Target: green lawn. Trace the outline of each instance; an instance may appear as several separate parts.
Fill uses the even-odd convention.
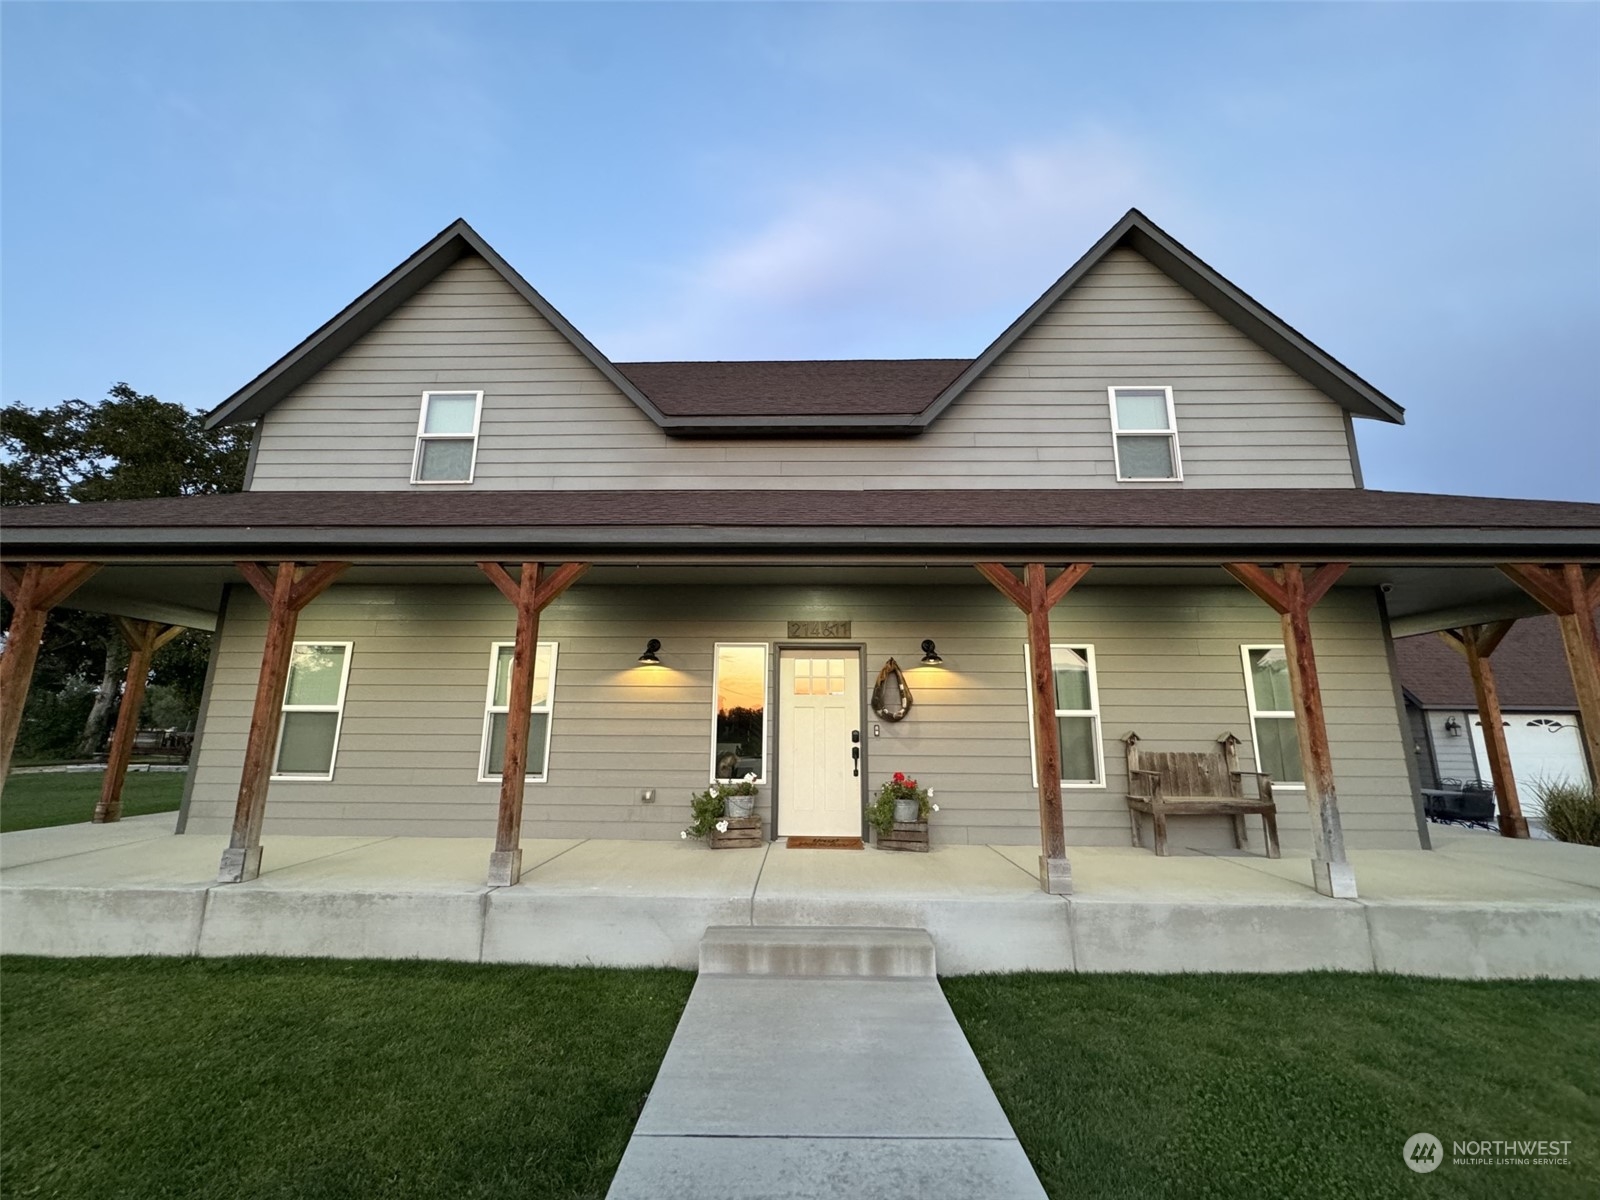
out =
[[[603,1197],[688,995],[692,974],[445,964],[252,959],[214,960],[0,960],[0,1172],[6,1197],[386,1197]],[[1600,1192],[1600,985],[1554,982],[1480,984],[1365,976],[1014,976],[947,979],[943,986],[1051,1197],[1181,1198],[1590,1197]],[[1404,1139],[1424,1130],[1451,1141],[1499,1137],[1571,1140],[1571,1167],[1443,1167],[1415,1176],[1400,1161]]]
[[[991,976],[945,980],[947,995],[1036,1169],[1055,1200],[1090,1198],[1324,1197],[1357,1200],[1388,1196],[1576,1198],[1600,1196],[1600,984],[1548,981],[1476,983],[1330,974],[1293,976]],[[1570,1139],[1572,1166],[1456,1166],[1449,1161],[1454,1139]],[[1402,1144],[1418,1131],[1441,1139],[1446,1161],[1430,1175],[1415,1175],[1402,1163]]]
[[[0,1172],[6,1196],[69,1198],[219,1197],[288,1198],[601,1197],[608,1186],[688,996],[694,976],[678,971],[615,971],[452,964],[248,959],[210,960],[6,958],[0,980]]]
[[[91,819],[104,779],[104,773],[96,772],[13,774],[5,783],[3,796],[0,800],[0,833],[87,821]],[[126,777],[123,790],[123,815],[129,816],[178,810],[186,774],[179,772],[135,772]]]

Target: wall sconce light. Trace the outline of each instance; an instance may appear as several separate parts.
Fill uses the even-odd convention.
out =
[[[643,653],[638,658],[638,663],[646,665],[660,665],[660,660],[657,653],[661,648],[661,641],[653,638],[648,641]]]
[[[943,661],[942,657],[937,653],[935,642],[931,639],[926,639],[921,644],[921,648],[924,652],[921,663],[925,665],[940,665]]]
[[[1456,717],[1452,715],[1446,719],[1443,728],[1447,735],[1451,737],[1458,737],[1462,736],[1462,727]]]

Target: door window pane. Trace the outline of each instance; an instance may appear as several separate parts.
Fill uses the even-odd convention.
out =
[[[477,403],[477,395],[470,393],[456,394],[432,393],[429,398],[423,433],[472,434],[475,422]]]
[[[1164,390],[1150,389],[1117,389],[1116,397],[1117,428],[1122,431],[1159,430],[1165,431],[1169,429],[1166,395]]]
[[[474,442],[470,439],[451,439],[426,439],[421,442],[420,459],[418,467],[418,480],[428,482],[467,482],[471,474]]]
[[[1131,479],[1169,479],[1175,477],[1172,443],[1169,436],[1120,436],[1118,440],[1120,469],[1123,477]]]

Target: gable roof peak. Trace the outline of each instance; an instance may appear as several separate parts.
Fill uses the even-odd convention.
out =
[[[1122,245],[1134,250],[1257,344],[1355,416],[1404,424],[1403,408],[1237,287],[1170,235],[1140,209],[1133,207],[1048,289],[915,419],[922,428],[936,420],[989,366],[1104,259],[1110,251]]]
[[[658,408],[489,244],[465,219],[459,216],[405,260],[269,368],[205,416],[207,429],[257,418],[332,361],[461,258],[471,254],[485,262],[631,401],[659,424],[666,420]]]

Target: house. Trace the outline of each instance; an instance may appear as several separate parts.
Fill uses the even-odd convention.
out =
[[[863,797],[899,770],[938,790],[934,841],[1039,846],[1041,887],[1068,892],[1070,846],[1130,842],[1123,737],[1134,731],[1149,750],[1202,750],[1231,733],[1238,766],[1272,776],[1285,848],[1304,856],[1325,895],[1356,894],[1345,847],[1427,847],[1411,740],[1395,670],[1394,634],[1455,628],[1486,647],[1499,621],[1543,610],[1559,614],[1587,728],[1600,728],[1600,656],[1589,610],[1600,588],[1600,506],[1365,490],[1352,422],[1402,422],[1401,407],[1230,283],[1142,214],[1132,210],[974,360],[612,363],[463,221],[454,223],[210,414],[211,424],[255,424],[243,494],[11,510],[2,554],[16,611],[0,694],[17,711],[46,614],[58,603],[117,613],[143,655],[175,624],[217,630],[180,830],[231,833],[219,878],[246,881],[260,869],[262,833],[496,837],[490,882],[516,883],[522,836],[677,839],[690,795],[727,770],[758,775],[767,836],[860,836]],[[871,683],[893,657],[915,701],[902,721],[870,709]],[[1175,818],[1178,846],[1233,851],[1229,817]]]
[[[1508,632],[1495,656],[1497,691],[1513,777],[1524,787],[1545,779],[1587,783],[1595,777],[1586,759],[1580,717],[1556,617],[1546,615],[1522,619]],[[1442,780],[1488,780],[1490,765],[1483,724],[1468,664],[1441,636],[1425,635],[1397,639],[1394,647],[1419,771],[1426,787],[1439,787]]]

